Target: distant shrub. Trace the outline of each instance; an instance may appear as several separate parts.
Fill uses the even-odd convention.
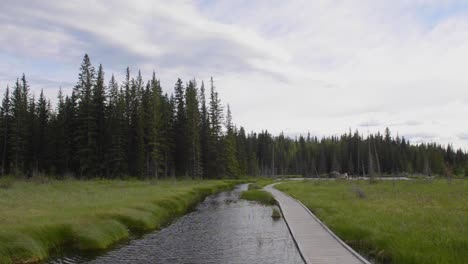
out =
[[[366,198],[366,194],[365,193],[362,189],[357,186],[354,186],[353,189],[354,194],[355,192],[356,197],[360,199],[364,199]]]
[[[13,187],[15,181],[13,177],[2,177],[4,178],[0,178],[0,188],[3,189],[9,189]]]
[[[38,184],[45,184],[50,183],[53,179],[49,177],[42,174],[36,174],[32,177],[31,176],[30,181]]]

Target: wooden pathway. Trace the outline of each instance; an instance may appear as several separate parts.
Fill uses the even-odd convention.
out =
[[[369,262],[348,246],[331,231],[299,201],[280,191],[274,188],[275,183],[265,187],[265,190],[270,191],[278,203],[286,223],[306,264],[334,263],[347,264],[361,263],[370,264]]]

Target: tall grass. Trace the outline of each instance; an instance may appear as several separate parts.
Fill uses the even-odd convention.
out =
[[[271,193],[268,192],[263,190],[259,190],[253,189],[254,190],[249,190],[242,192],[240,198],[243,199],[251,201],[255,201],[265,205],[273,205],[275,204],[275,200]]]
[[[233,187],[236,182],[228,181],[160,181],[155,184],[141,181],[113,181],[107,180],[85,181],[68,180],[66,181],[32,182],[16,182],[12,184],[8,184],[8,188],[0,188],[0,263],[33,262],[45,259],[56,252],[73,249],[82,250],[95,250],[104,249],[129,236],[130,232],[142,232],[160,228],[192,208],[205,197],[210,194]]]
[[[349,245],[373,259],[378,263],[436,263],[441,264],[468,263],[468,180],[454,180],[450,183],[444,180],[429,181],[425,180],[415,180],[413,181],[382,181],[371,185],[367,182],[335,181],[294,182],[281,184],[276,187],[301,201],[341,238]]]

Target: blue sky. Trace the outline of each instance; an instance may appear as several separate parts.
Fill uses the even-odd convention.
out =
[[[223,102],[231,104],[235,122],[251,130],[267,129],[274,133],[284,132],[291,135],[310,132],[318,136],[337,134],[356,128],[363,132],[383,130],[387,125],[396,134],[402,135],[416,142],[438,142],[468,149],[468,21],[468,2],[451,0],[400,0],[386,1],[364,0],[296,0],[286,1],[272,0],[240,1],[182,0],[171,1],[153,0],[49,1],[3,0],[0,18],[0,93],[24,72],[28,76],[33,90],[37,95],[42,88],[50,98],[55,98],[59,87],[69,93],[77,78],[77,73],[83,54],[89,53],[94,64],[103,63],[107,78],[112,72],[121,80],[125,67],[129,65],[135,74],[139,68],[148,79],[154,69],[161,80],[165,91],[170,92],[177,78],[207,80],[213,75]]]

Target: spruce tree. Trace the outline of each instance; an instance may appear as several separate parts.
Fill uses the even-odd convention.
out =
[[[209,154],[207,168],[207,174],[210,178],[221,177],[224,175],[224,167],[222,162],[223,144],[222,138],[223,134],[222,128],[223,120],[223,108],[214,84],[213,77],[210,80],[210,94],[209,111],[209,115],[210,135],[208,144],[209,150]]]
[[[0,120],[1,124],[0,131],[0,160],[1,164],[0,171],[0,175],[4,175],[9,173],[10,169],[10,159],[11,147],[10,140],[12,116],[11,109],[11,103],[10,98],[9,87],[7,86],[2,102],[0,110]]]
[[[12,129],[10,134],[11,138],[10,137],[12,151],[12,155],[13,173],[17,175],[22,175],[26,170],[25,164],[27,159],[28,143],[28,135],[27,137],[28,129],[28,99],[27,88],[23,89],[23,88],[19,80],[17,80],[14,88],[11,100],[12,122]]]
[[[93,87],[92,94],[92,111],[94,116],[95,126],[95,142],[94,153],[95,161],[94,167],[97,175],[104,176],[107,164],[105,162],[105,152],[107,134],[108,132],[106,128],[106,94],[104,82],[104,73],[102,65],[100,64],[98,69],[96,81]]]
[[[37,152],[37,170],[40,172],[45,174],[49,169],[50,164],[49,163],[51,157],[49,155],[49,141],[47,136],[50,118],[50,112],[49,105],[44,95],[43,90],[41,90],[40,96],[38,102],[36,110],[37,122],[37,127],[35,132],[37,133],[37,140],[36,144]]]
[[[188,83],[185,95],[186,115],[186,125],[185,127],[186,131],[185,133],[187,142],[188,150],[188,174],[194,178],[199,178],[202,176],[201,161],[200,131],[200,117],[198,97],[198,93],[195,80],[193,80]]]
[[[204,178],[208,176],[207,172],[208,172],[207,168],[209,167],[210,147],[209,145],[210,141],[210,124],[208,111],[206,103],[206,98],[204,82],[202,81],[200,89],[199,97],[200,107],[200,144],[201,164],[200,169],[202,170],[201,174]]]
[[[50,148],[53,153],[53,157],[51,157],[53,161],[53,167],[55,171],[58,175],[63,175],[67,170],[68,159],[69,151],[69,143],[67,139],[68,135],[66,134],[67,118],[66,100],[63,95],[61,87],[57,98],[58,103],[57,104],[53,121],[51,123],[51,132],[54,136],[53,144]]]
[[[224,142],[223,161],[225,168],[225,175],[231,178],[236,178],[240,176],[239,164],[237,159],[236,140],[235,128],[232,122],[232,115],[229,104],[227,106],[226,125],[226,134],[224,138]]]
[[[77,146],[76,159],[79,164],[79,177],[90,177],[95,176],[97,160],[96,153],[96,141],[97,134],[95,110],[93,102],[93,94],[92,90],[96,83],[95,70],[91,63],[89,56],[86,53],[80,68],[79,79],[77,84],[74,89],[77,99],[78,106],[77,111],[77,124],[76,138]]]
[[[167,129],[164,124],[164,106],[162,90],[159,80],[157,80],[155,72],[153,72],[152,80],[149,84],[148,91],[149,106],[147,112],[147,118],[146,116],[148,140],[147,144],[148,152],[149,173],[150,177],[159,178],[164,171],[165,157],[165,132],[163,131]]]
[[[126,140],[125,126],[126,128],[125,107],[125,97],[123,91],[119,89],[119,86],[113,74],[109,83],[109,88],[108,101],[106,109],[106,133],[107,137],[106,138],[106,174],[107,176],[113,178],[121,176],[126,173],[127,169],[125,159],[124,143]]]
[[[174,159],[175,161],[176,175],[179,176],[186,176],[188,172],[187,168],[188,166],[188,159],[187,146],[188,146],[186,133],[187,129],[186,127],[187,123],[187,116],[185,102],[185,91],[182,80],[178,79],[175,85],[174,92],[175,111],[176,109],[174,120],[175,147]]]
[[[136,79],[132,79],[131,84],[131,89],[130,96],[131,100],[130,105],[130,140],[128,144],[129,152],[129,174],[132,176],[140,177],[140,178],[144,176],[144,128],[143,113],[141,105],[142,92],[143,88],[143,83],[141,73],[139,72]]]

